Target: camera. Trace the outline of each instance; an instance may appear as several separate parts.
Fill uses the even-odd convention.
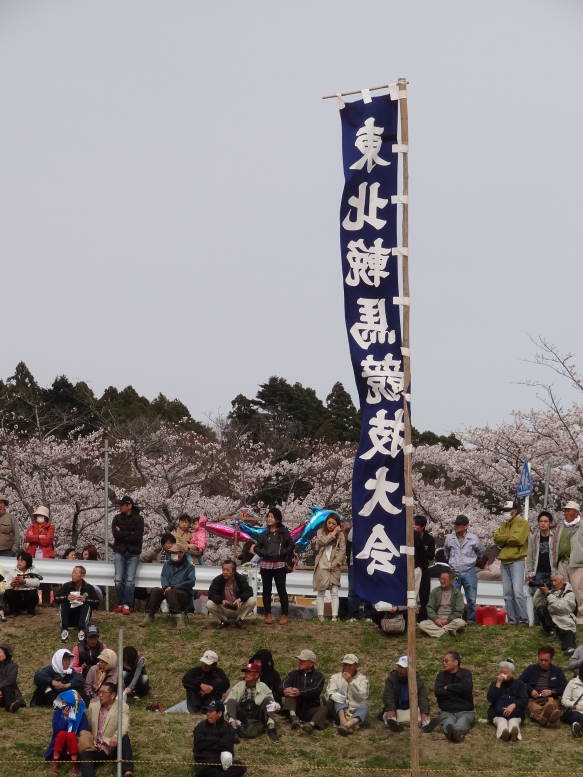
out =
[[[536,574],[535,577],[528,581],[528,586],[532,589],[537,589],[543,586],[547,586],[549,588],[553,588],[550,575],[542,575]]]

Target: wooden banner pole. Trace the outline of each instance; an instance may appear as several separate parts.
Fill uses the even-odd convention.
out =
[[[415,591],[415,562],[414,557],[410,552],[407,556],[407,632],[408,678],[410,713],[410,769],[411,777],[420,777],[419,735],[418,714],[418,698],[416,678],[416,636],[417,614]],[[403,384],[404,434],[405,453],[404,460],[404,480],[406,503],[406,546],[412,550],[414,544],[414,520],[412,466],[412,440],[409,404],[405,396],[409,395],[411,387],[410,338],[410,305],[403,305],[403,319],[402,344],[406,354],[403,358],[404,380]],[[409,231],[408,208],[409,180],[408,153],[402,153],[402,191],[405,201],[401,206],[402,244],[406,251],[402,258],[401,270],[402,274],[403,297],[410,298],[409,267]],[[408,112],[406,92],[399,100],[400,132],[400,143],[408,147],[409,141]],[[402,78],[398,80],[400,95],[406,91],[407,79]]]

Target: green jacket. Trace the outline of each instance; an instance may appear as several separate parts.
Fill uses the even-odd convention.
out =
[[[568,563],[571,551],[571,537],[569,531],[563,525],[560,530],[558,548],[558,561],[565,561]]]
[[[427,607],[428,618],[433,621],[438,618],[438,611],[441,605],[442,595],[443,589],[439,586],[431,591]],[[464,597],[461,589],[453,587],[452,606],[452,613],[448,620],[450,622],[455,619],[462,618],[464,609]]]
[[[501,562],[506,564],[521,560],[526,557],[528,549],[528,540],[530,531],[528,522],[522,518],[517,516],[503,522],[493,536],[494,543],[501,549],[497,557]]]

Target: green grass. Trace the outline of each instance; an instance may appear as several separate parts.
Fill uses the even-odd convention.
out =
[[[370,623],[319,624],[311,621],[291,621],[287,627],[254,625],[243,631],[214,631],[205,617],[190,619],[185,630],[177,633],[172,619],[160,615],[149,629],[138,628],[142,615],[121,616],[99,613],[95,617],[110,648],[117,650],[118,628],[123,625],[125,644],[134,644],[145,655],[153,689],[151,699],[132,704],[130,733],[138,764],[135,772],[141,777],[187,777],[191,767],[180,765],[192,760],[192,728],[201,716],[167,715],[145,711],[148,701],[159,701],[168,706],[185,697],[180,678],[188,668],[196,664],[204,649],[211,648],[219,652],[220,662],[232,681],[240,680],[242,667],[254,651],[264,646],[273,651],[277,668],[282,676],[297,664],[293,656],[304,646],[315,650],[325,677],[338,670],[338,661],[345,652],[356,652],[370,680],[372,714],[369,727],[348,738],[339,738],[333,729],[309,736],[290,731],[282,718],[280,725],[281,742],[273,744],[265,737],[241,743],[236,752],[249,766],[249,774],[283,777],[309,774],[338,777],[355,774],[405,774],[409,761],[408,735],[388,733],[374,717],[380,709],[383,681],[399,656],[407,651],[405,637],[385,637]],[[427,775],[509,774],[515,770],[524,774],[582,774],[583,740],[573,740],[568,725],[547,731],[527,722],[521,743],[511,744],[495,741],[494,727],[478,722],[463,744],[449,744],[438,731],[421,736],[421,762]],[[462,654],[463,665],[473,670],[477,718],[486,717],[485,693],[501,659],[512,656],[520,670],[535,659],[537,647],[544,642],[538,629],[473,627],[457,638],[418,638],[418,666],[431,692],[442,653],[452,646]],[[25,759],[40,760],[50,736],[51,709],[27,708],[14,715],[0,712],[0,777],[25,774],[29,777],[45,777],[48,768],[44,763],[24,764]],[[20,617],[0,627],[0,641],[10,642],[15,647],[15,659],[19,666],[19,684],[28,702],[33,689],[32,678],[35,670],[49,663],[52,654],[60,645],[55,609],[43,609],[35,619]],[[109,777],[115,773],[113,766],[101,766],[96,774]],[[560,654],[555,661],[564,668],[566,662]]]

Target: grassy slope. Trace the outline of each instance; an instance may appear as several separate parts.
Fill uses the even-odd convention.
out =
[[[303,646],[314,649],[326,676],[337,670],[340,657],[347,651],[356,651],[371,682],[371,706],[375,715],[379,709],[384,678],[398,656],[407,651],[405,638],[385,637],[370,623],[320,625],[309,621],[292,621],[287,627],[255,625],[242,632],[232,630],[215,632],[204,617],[191,618],[186,629],[178,634],[168,616],[159,616],[154,626],[146,630],[138,627],[142,615],[121,616],[99,613],[95,619],[101,624],[106,642],[116,650],[118,626],[124,625],[126,644],[135,644],[146,657],[153,686],[152,699],[168,705],[184,698],[180,680],[185,670],[197,663],[204,649],[216,649],[231,680],[240,679],[240,668],[255,650],[265,646],[274,652],[277,670],[283,675],[296,664],[293,657]],[[253,766],[248,772],[253,775],[355,774],[358,767],[364,767],[364,773],[374,775],[373,767],[398,770],[408,765],[408,736],[390,734],[373,718],[371,727],[343,740],[331,729],[310,737],[290,732],[283,720],[280,726],[281,742],[272,745],[265,737],[239,745],[238,756]],[[437,732],[420,737],[422,766],[447,774],[470,774],[472,769],[503,773],[515,770],[537,775],[554,770],[572,774],[581,773],[583,744],[572,738],[568,727],[562,724],[559,729],[545,730],[527,723],[522,743],[506,744],[495,741],[493,727],[478,723],[462,745],[450,744]],[[430,689],[440,665],[440,655],[452,645],[462,653],[463,664],[473,670],[478,717],[486,717],[485,693],[500,660],[511,655],[521,669],[533,660],[541,641],[539,629],[474,627],[457,639],[432,640],[424,637],[418,640],[418,665]],[[193,716],[179,715],[173,716],[147,712],[143,700],[132,707],[131,736],[138,760],[160,759],[176,763],[191,760]],[[5,761],[41,757],[50,733],[50,710],[24,709],[14,716],[1,712],[0,777],[8,777],[25,772],[28,777],[47,774],[47,766],[9,764]],[[32,691],[32,676],[36,669],[49,663],[53,651],[59,647],[55,610],[44,610],[34,619],[21,617],[0,628],[0,640],[14,644],[21,689],[28,701]],[[168,765],[162,768],[144,764],[136,768],[140,777],[164,774],[173,777],[190,775],[189,767]],[[114,775],[113,767],[99,767],[99,775]],[[562,656],[557,663],[566,666]]]

